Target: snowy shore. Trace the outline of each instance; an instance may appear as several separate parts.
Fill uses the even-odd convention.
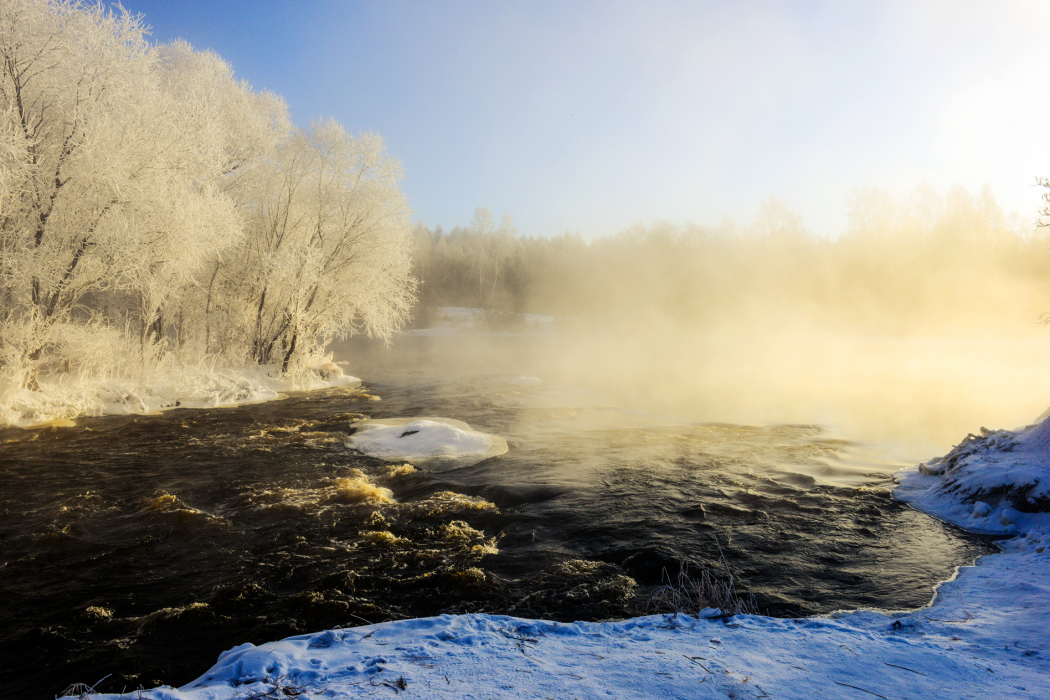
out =
[[[143,693],[142,698],[192,700],[285,696],[302,692],[305,697],[335,698],[406,693],[406,697],[441,698],[665,698],[850,698],[874,696],[888,698],[1044,698],[1050,673],[1047,667],[1048,578],[1050,538],[1037,536],[1013,541],[1003,554],[985,558],[975,567],[964,567],[956,580],[942,585],[932,607],[899,615],[862,611],[798,620],[741,615],[725,621],[653,616],[620,622],[564,624],[487,615],[446,616],[327,631],[258,646],[246,644],[224,653],[212,669],[181,689],[160,688]]]
[[[103,696],[160,700],[207,700],[297,696],[327,698],[381,695],[438,698],[645,698],[668,697],[691,698],[1044,698],[1050,683],[1050,534],[1046,513],[1025,512],[1046,507],[1045,491],[1050,482],[1050,420],[1021,431],[996,431],[968,440],[943,458],[901,472],[898,496],[931,515],[979,531],[1014,536],[1001,543],[1002,553],[982,558],[975,566],[960,567],[955,578],[938,586],[930,607],[906,612],[856,611],[803,619],[780,619],[742,614],[729,619],[653,616],[617,622],[567,624],[489,615],[444,616],[325,631],[257,646],[245,644],[223,653],[213,667],[187,686]]]
[[[981,435],[969,435],[947,455],[904,470],[896,475],[899,484],[894,493],[895,497],[930,515],[973,532],[1008,536],[1033,531],[1050,532],[1050,419],[1044,414],[1038,423],[1019,430],[981,430]]]
[[[74,377],[41,377],[41,391],[9,387],[0,392],[0,428],[12,426],[28,428],[46,425],[68,425],[79,416],[147,414],[173,408],[213,408],[271,401],[281,398],[281,392],[314,390],[338,386],[351,387],[360,385],[360,380],[343,373],[342,368],[329,361],[318,361],[291,377],[283,376],[276,367],[212,368],[204,365],[155,374],[147,379],[134,378],[82,381]]]

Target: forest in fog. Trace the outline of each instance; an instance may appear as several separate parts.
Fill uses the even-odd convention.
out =
[[[419,281],[419,300],[414,316],[425,324],[434,307],[463,306],[495,309],[488,319],[508,326],[520,321],[518,314],[531,313],[634,324],[665,323],[693,327],[766,328],[767,332],[818,329],[877,334],[936,333],[970,328],[975,323],[1033,326],[1050,306],[1050,292],[1045,272],[1050,264],[1050,240],[1018,215],[1006,216],[988,188],[975,195],[958,186],[943,194],[924,184],[900,199],[877,187],[858,192],[849,200],[849,229],[833,239],[811,235],[789,205],[770,196],[753,221],[741,225],[727,219],[717,226],[661,222],[634,226],[616,235],[587,242],[571,232],[550,238],[520,238],[508,216],[497,227],[490,212],[479,208],[471,225],[446,231],[417,225],[414,232],[413,274]]]
[[[507,351],[499,335],[534,331],[524,313],[549,314],[561,333],[533,361],[537,376],[597,389],[624,405],[657,407],[697,420],[758,424],[818,421],[855,435],[913,443],[929,449],[951,444],[961,425],[1025,425],[1045,406],[1046,313],[1050,310],[1050,237],[1017,215],[1005,215],[988,187],[975,195],[958,186],[942,194],[924,185],[900,197],[874,187],[854,194],[848,202],[849,228],[834,238],[812,235],[788,205],[770,197],[752,221],[738,224],[728,220],[715,227],[654,223],[588,242],[573,234],[544,238],[516,237],[509,218],[497,226],[488,212],[480,210],[471,225],[449,231],[416,226],[413,261],[420,294],[412,323],[425,327],[440,319],[442,306],[488,307],[477,319],[491,330],[490,354]]]
[[[287,372],[328,338],[360,330],[386,337],[405,321],[415,289],[410,275],[408,206],[399,186],[400,166],[374,134],[351,136],[336,122],[324,121],[305,129],[292,126],[283,99],[234,79],[232,68],[213,52],[195,50],[183,42],[151,46],[141,16],[71,0],[4,0],[0,22],[0,385],[35,388],[42,373],[73,373],[82,378],[125,372],[173,355],[187,360],[219,355],[229,363],[279,364]]]

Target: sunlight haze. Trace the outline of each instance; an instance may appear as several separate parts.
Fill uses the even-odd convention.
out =
[[[957,184],[976,192],[987,182],[1005,210],[1033,220],[1041,204],[1033,177],[1048,173],[1050,146],[1045,127],[1048,103],[1042,68],[1050,62],[1050,7],[1040,2],[723,3],[655,2],[506,3],[168,2],[128,0],[129,11],[143,13],[157,43],[181,37],[198,49],[212,49],[232,64],[239,78],[284,96],[298,125],[333,116],[352,132],[377,131],[405,168],[404,188],[417,220],[431,227],[465,225],[478,205],[513,215],[522,234],[548,236],[576,230],[586,238],[613,234],[633,223],[660,220],[716,225],[723,216],[749,222],[769,195],[789,203],[812,233],[833,237],[846,227],[846,198],[857,188],[875,186],[903,195],[925,180],[942,192]]]

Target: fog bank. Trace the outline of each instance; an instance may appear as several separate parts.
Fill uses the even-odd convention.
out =
[[[876,188],[856,192],[850,201],[850,228],[834,240],[810,235],[791,207],[771,197],[749,225],[726,221],[715,227],[660,222],[589,243],[570,235],[547,239],[518,238],[508,217],[499,228],[477,216],[471,227],[447,232],[416,227],[415,275],[421,282],[416,326],[427,327],[443,305],[488,308],[479,318],[483,334],[528,332],[523,312],[553,315],[557,333],[546,341],[472,337],[445,357],[436,349],[420,361],[496,371],[530,371],[544,378],[597,388],[629,403],[678,413],[689,420],[762,424],[781,422],[819,423],[861,438],[904,441],[919,450],[945,451],[952,441],[983,426],[1012,428],[1029,423],[1050,404],[1050,379],[1045,372],[1050,330],[1038,322],[1050,308],[1050,241],[1042,230],[1002,211],[988,187],[976,196],[958,187],[944,194],[922,186],[902,200]]]

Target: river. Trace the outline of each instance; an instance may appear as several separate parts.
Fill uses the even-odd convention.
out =
[[[993,548],[992,543],[918,513],[890,498],[895,452],[812,424],[740,424],[700,422],[640,404],[623,404],[598,388],[535,375],[519,340],[507,338],[499,362],[485,362],[450,339],[408,336],[393,349],[370,343],[345,343],[334,348],[363,387],[299,393],[274,402],[217,409],[178,409],[147,416],[81,418],[74,427],[0,431],[0,594],[0,671],[11,696],[51,696],[74,682],[94,683],[108,674],[99,691],[185,684],[207,669],[221,651],[244,642],[258,643],[330,627],[446,613],[487,612],[563,620],[599,620],[634,615],[665,574],[673,576],[683,560],[733,578],[739,591],[752,590],[763,613],[793,617],[861,607],[906,608],[928,604],[934,584]],[[508,440],[509,452],[469,467],[436,475],[359,455],[343,444],[358,419],[417,416],[451,417]]]

